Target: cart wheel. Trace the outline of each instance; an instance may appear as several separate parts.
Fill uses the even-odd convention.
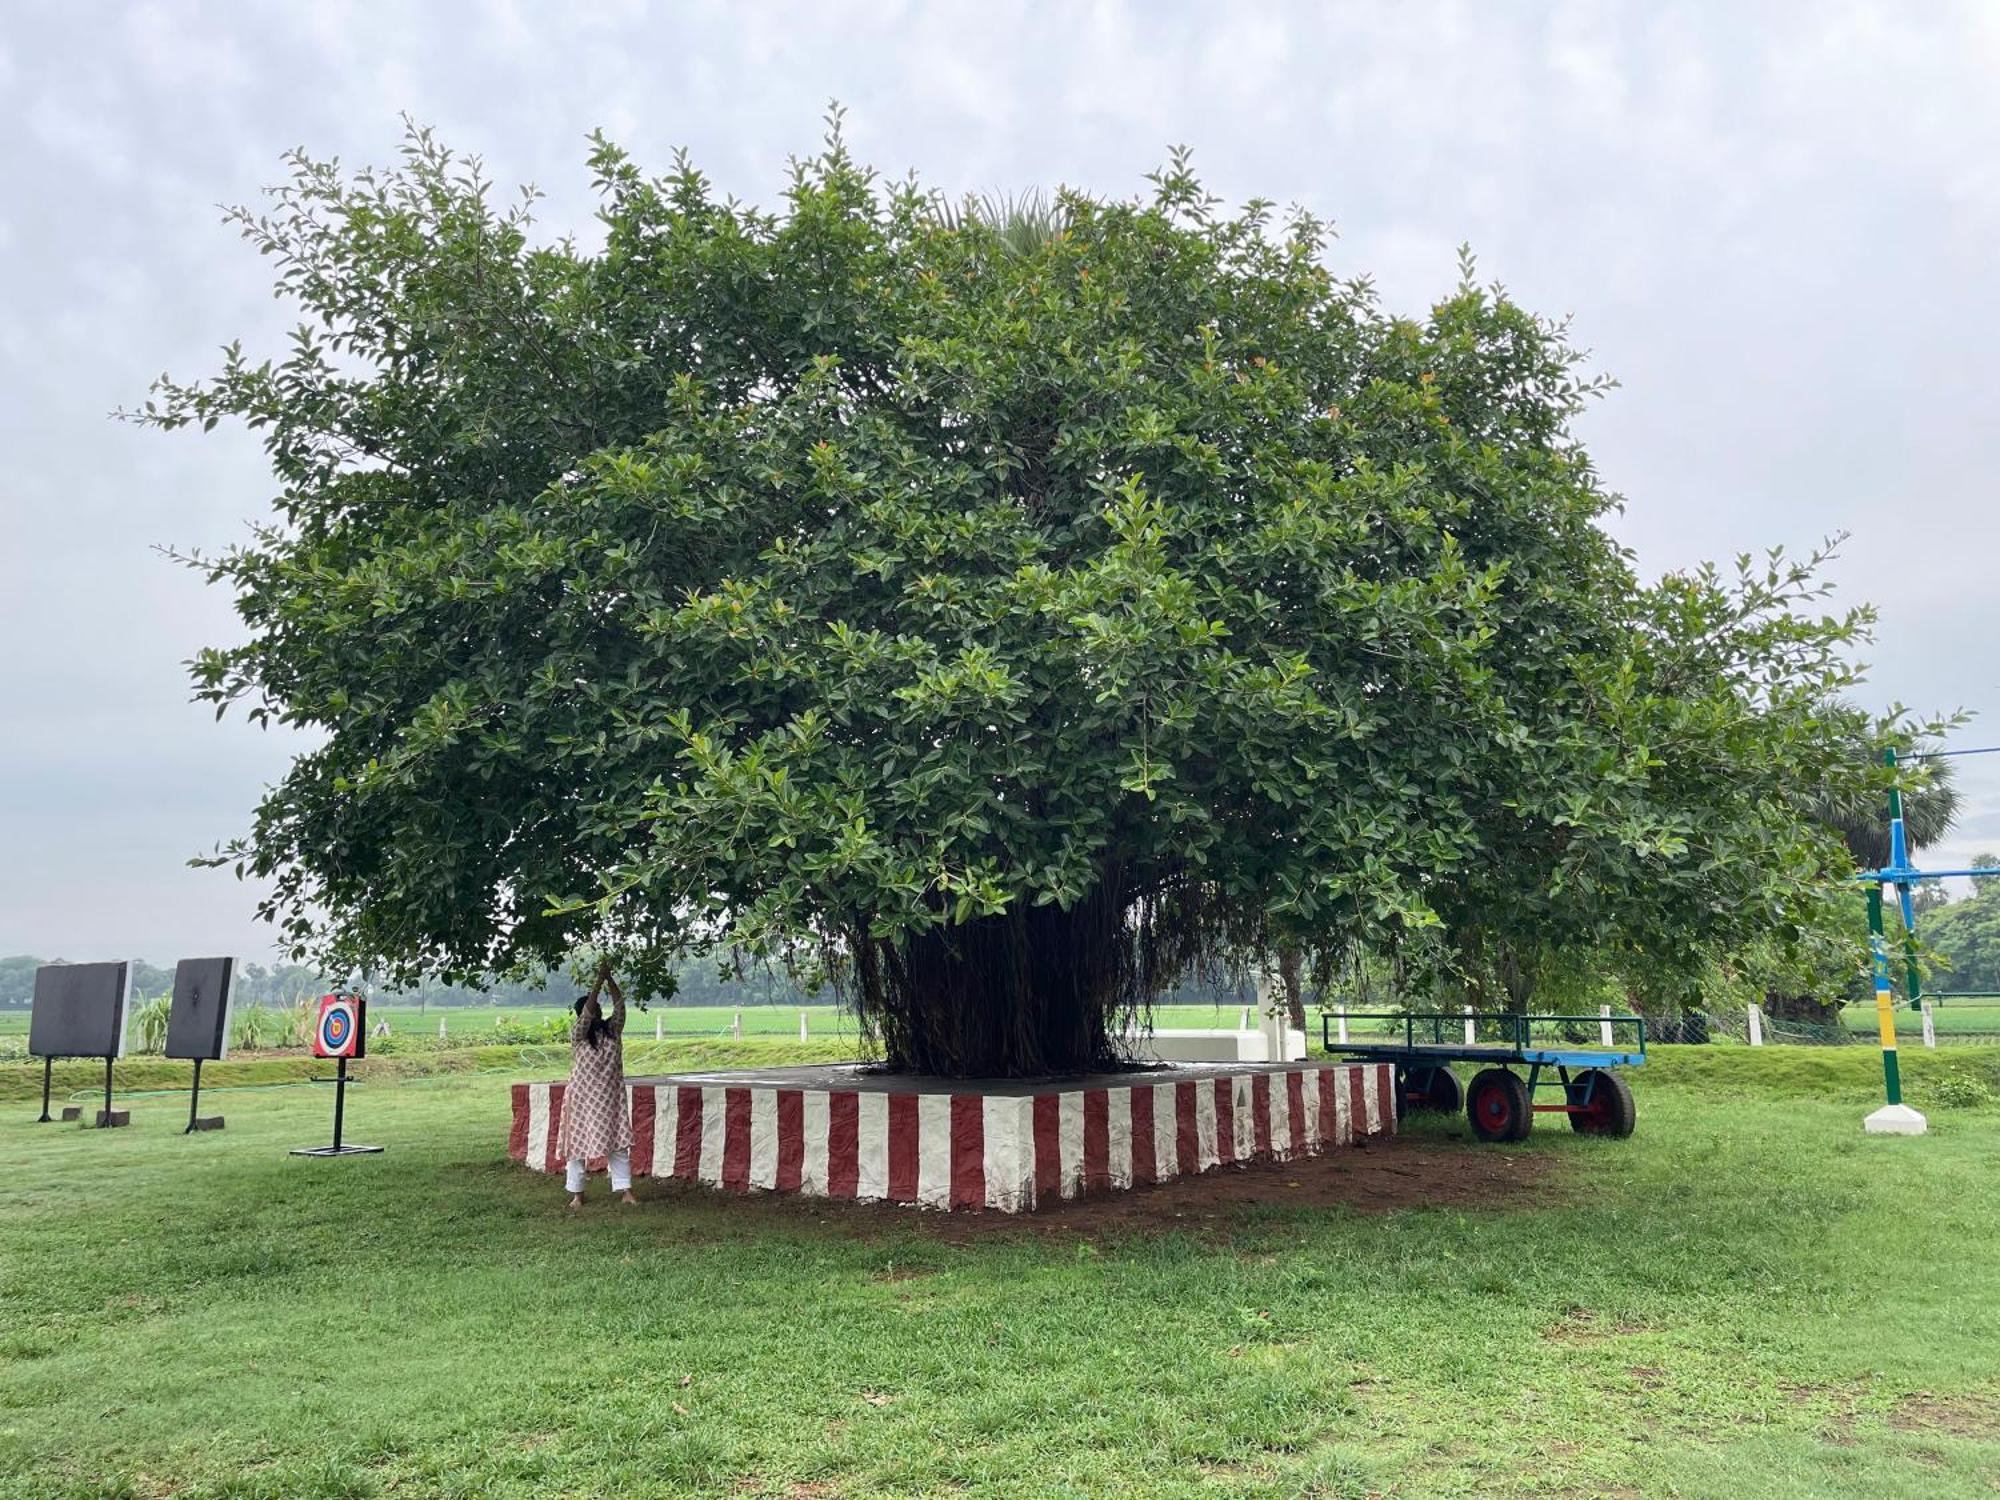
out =
[[[1578,1132],[1600,1134],[1621,1138],[1630,1136],[1635,1126],[1635,1103],[1628,1083],[1615,1072],[1602,1069],[1590,1069],[1575,1075],[1566,1086],[1567,1102],[1572,1107],[1568,1117],[1572,1128]]]
[[[1448,1067],[1437,1065],[1420,1065],[1409,1069],[1405,1078],[1402,1093],[1405,1110],[1413,1112],[1456,1113],[1464,1104],[1464,1088]]]
[[[1488,1068],[1474,1077],[1467,1092],[1467,1115],[1475,1136],[1484,1142],[1517,1141],[1527,1138],[1532,1121],[1529,1094],[1525,1083],[1519,1076],[1504,1068]]]

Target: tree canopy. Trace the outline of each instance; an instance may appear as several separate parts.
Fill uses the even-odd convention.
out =
[[[1225,212],[1178,155],[1130,202],[1065,193],[1005,222],[862,169],[834,133],[771,212],[726,200],[685,160],[657,179],[598,139],[601,244],[532,242],[527,200],[500,208],[477,165],[414,133],[398,168],[354,173],[299,155],[267,211],[234,214],[304,318],[283,357],[257,361],[233,344],[214,379],[158,384],[141,417],[166,428],[239,419],[262,433],[280,486],[275,516],[239,548],[195,562],[234,591],[248,637],[193,664],[202,697],[320,733],[222,858],[274,883],[265,910],[298,953],[397,982],[471,977],[595,948],[658,980],[676,953],[722,943],[820,955],[896,1064],[949,1073],[1044,1073],[1109,1062],[1121,1025],[1199,957],[1293,946],[1319,959],[1424,935],[1466,985],[1524,996],[1547,953],[1583,943],[1672,963],[1692,943],[1788,931],[1846,860],[1801,790],[1870,774],[1843,755],[1859,716],[1834,706],[1868,612],[1818,616],[1814,565],[1777,556],[1643,582],[1599,524],[1612,506],[1570,424],[1601,386],[1558,326],[1465,277],[1417,320],[1384,312],[1366,280],[1332,273],[1327,225],[1256,202]]]

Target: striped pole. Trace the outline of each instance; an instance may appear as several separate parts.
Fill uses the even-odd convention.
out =
[[[1882,890],[1880,885],[1871,885],[1868,890],[1868,917],[1874,986],[1887,1102],[1893,1106],[1901,1103],[1900,1079],[1897,1055],[1893,995],[1889,975],[1889,965],[1884,928]]]
[[[1917,944],[1914,932],[1913,892],[1909,881],[1898,883],[1899,906],[1904,928],[1903,952],[1908,1003],[1912,1009],[1921,1009],[1922,986],[1917,957]],[[1899,870],[1909,868],[1908,845],[1900,789],[1892,784],[1888,794],[1891,837],[1891,864]],[[1896,751],[1892,745],[1883,751],[1884,764],[1893,769],[1898,764]]]

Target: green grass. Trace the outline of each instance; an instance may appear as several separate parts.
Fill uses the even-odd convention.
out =
[[[1865,1052],[1668,1048],[1639,1078],[1640,1132],[1623,1144],[1547,1129],[1495,1157],[1548,1171],[1505,1208],[1357,1212],[1250,1206],[1200,1226],[1094,1238],[987,1221],[963,1243],[904,1211],[846,1212],[642,1186],[641,1209],[565,1215],[557,1183],[504,1164],[505,1074],[378,1077],[352,1097],[351,1137],[388,1145],[385,1156],[325,1163],[284,1154],[327,1133],[328,1093],[300,1086],[217,1093],[227,1131],[183,1139],[176,1098],[135,1098],[133,1127],[114,1135],[32,1123],[16,1103],[0,1119],[0,1495],[390,1496],[728,1494],[1300,1494],[1990,1495],[2000,1466],[2000,1272],[1992,1252],[2000,1110],[1938,1111],[1924,1140],[1865,1138],[1857,1122],[1870,1091]],[[1433,1119],[1413,1132],[1441,1163],[1459,1126]],[[792,1051],[747,1041],[703,1061]],[[1966,1048],[1959,1062],[2000,1070],[2000,1050]]]

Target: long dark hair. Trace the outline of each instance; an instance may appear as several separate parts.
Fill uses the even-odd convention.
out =
[[[601,1007],[597,1007],[593,1012],[587,1024],[583,1039],[594,1049],[598,1047],[602,1039],[612,1035],[611,1028],[603,1015]],[[580,996],[574,1002],[573,1009],[577,1015],[582,1016],[586,1006],[596,997],[592,995]]]

